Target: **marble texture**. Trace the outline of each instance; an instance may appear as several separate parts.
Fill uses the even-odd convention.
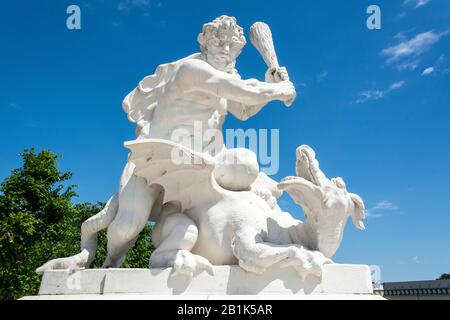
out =
[[[364,203],[358,195],[348,192],[343,179],[339,177],[330,179],[321,171],[314,149],[303,144],[296,151],[296,175],[277,182],[260,172],[256,156],[253,151],[243,148],[227,149],[223,142],[222,125],[228,112],[243,121],[255,115],[270,102],[277,100],[289,106],[296,100],[296,92],[285,67],[279,67],[269,27],[260,23],[252,27],[252,39],[268,65],[264,81],[241,78],[236,68],[236,60],[246,43],[244,32],[233,17],[222,16],[204,25],[198,37],[201,52],[176,61],[158,66],[154,74],[146,77],[124,99],[123,108],[131,122],[136,123],[136,139],[125,143],[130,153],[121,177],[119,189],[109,200],[103,210],[84,222],[81,229],[81,252],[74,256],[52,260],[35,270],[44,277],[42,291],[48,294],[60,288],[64,270],[88,268],[95,257],[98,231],[107,229],[107,257],[103,264],[107,270],[84,270],[79,273],[89,278],[84,294],[115,293],[129,293],[126,286],[143,287],[146,294],[166,292],[167,288],[178,288],[185,285],[197,293],[209,293],[206,283],[213,277],[218,281],[215,293],[228,294],[259,294],[263,292],[302,293],[315,294],[324,290],[335,293],[369,293],[366,267],[334,265],[331,259],[340,245],[348,217],[358,229],[364,229]],[[128,251],[148,221],[155,221],[152,240],[156,248],[150,259],[150,269],[122,272],[116,269],[121,266]],[[285,190],[303,208],[306,218],[304,222],[281,210],[276,201]],[[171,272],[180,277],[169,281]],[[355,286],[351,287],[352,271]],[[153,268],[167,268],[159,271]],[[104,273],[103,282],[99,280]]]
[[[132,269],[89,269],[70,272],[63,270],[54,270],[46,272],[43,278],[39,293],[39,297],[54,296],[99,295],[136,295],[163,296],[171,295],[194,296],[252,295],[270,295],[277,296],[296,295],[300,296],[311,295],[336,295],[340,294],[369,295],[373,293],[369,267],[362,265],[345,265],[335,264],[325,266],[322,277],[310,276],[303,280],[299,279],[294,270],[281,270],[277,268],[271,268],[263,275],[257,275],[247,272],[236,266],[214,266],[215,276],[204,273],[196,275],[192,281],[184,275],[175,274],[172,268]]]

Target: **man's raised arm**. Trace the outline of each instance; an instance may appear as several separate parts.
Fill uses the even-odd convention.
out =
[[[263,105],[273,100],[279,100],[288,103],[295,97],[295,89],[293,85],[290,81],[285,81],[277,83],[268,83],[259,81],[255,79],[243,80],[224,72],[217,70],[206,62],[201,60],[189,60],[184,63],[177,72],[177,81],[180,87],[184,92],[195,91],[203,91],[218,97],[228,99],[248,106]]]
[[[259,112],[267,103],[260,104],[254,105],[247,105],[243,103],[237,102],[232,100],[228,100],[227,105],[227,110],[232,114],[238,119],[244,121],[245,121],[251,117]]]

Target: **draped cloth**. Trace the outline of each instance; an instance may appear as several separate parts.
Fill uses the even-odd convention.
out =
[[[154,112],[158,105],[160,97],[164,92],[166,84],[170,82],[179,66],[184,62],[191,59],[198,59],[201,55],[200,53],[196,53],[174,62],[163,64],[158,66],[154,74],[147,76],[139,82],[139,85],[125,97],[122,104],[123,110],[127,113],[129,121],[138,125],[138,130],[143,128],[152,122]]]

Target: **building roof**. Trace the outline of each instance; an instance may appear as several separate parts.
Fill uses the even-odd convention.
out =
[[[450,280],[428,280],[424,281],[417,281],[395,282],[387,282],[383,283],[384,290],[391,290],[414,289],[450,289]]]
[[[438,295],[445,296],[450,296],[450,280],[430,280],[428,281],[419,281],[397,282],[393,282],[383,283],[384,288],[383,293],[384,296],[422,296],[428,295],[434,296]]]

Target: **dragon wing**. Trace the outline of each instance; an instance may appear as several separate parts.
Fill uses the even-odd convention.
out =
[[[305,215],[309,215],[310,213],[315,211],[320,208],[322,199],[321,195],[320,188],[315,185],[309,181],[301,177],[287,177],[282,179],[278,185],[279,189],[287,192],[296,204],[300,205],[304,210]]]
[[[214,189],[213,183],[215,181],[213,176],[214,164],[214,159],[209,155],[197,152],[168,140],[158,139],[143,139],[125,142],[125,145],[131,152],[128,160],[135,165],[134,174],[147,180],[148,185],[157,184],[161,185],[164,189],[164,202],[176,200],[180,201],[182,207],[182,211],[190,209],[193,204],[193,198],[198,197],[200,192],[209,191]]]

